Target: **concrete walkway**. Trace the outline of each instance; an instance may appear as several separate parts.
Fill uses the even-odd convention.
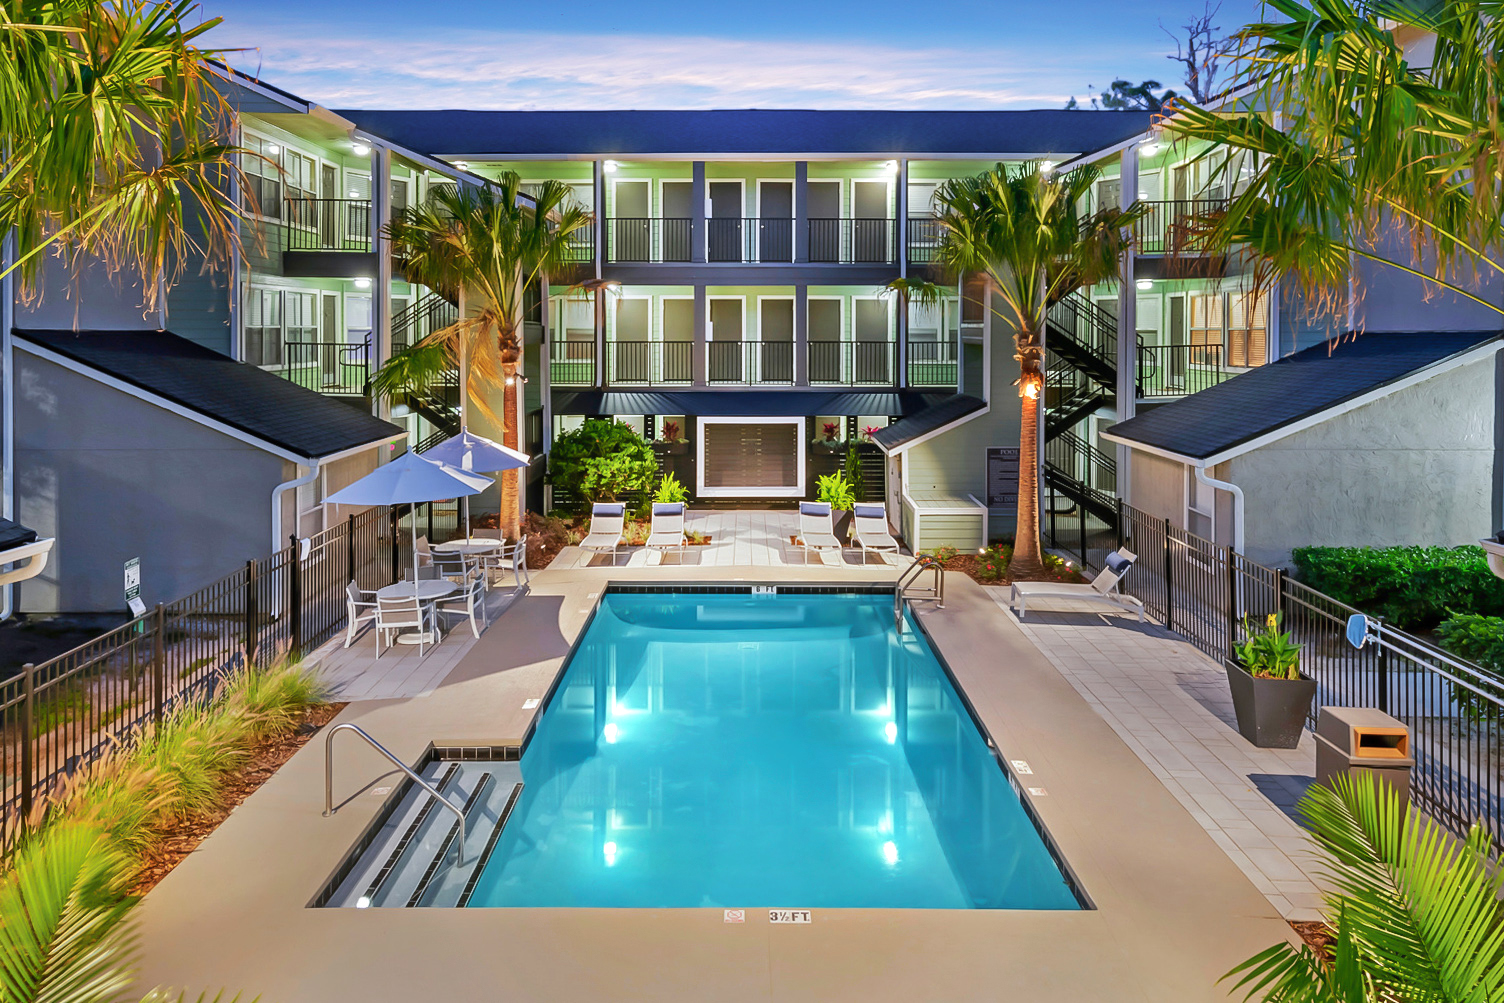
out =
[[[1238,733],[1224,669],[1183,639],[1156,625],[1082,604],[1060,603],[1050,610],[1030,609],[1021,625],[1007,604],[1008,588],[986,588],[1009,621],[1016,624],[1287,920],[1315,920],[1320,918],[1319,860],[1313,852],[1308,834],[1294,821],[1295,805],[1313,778],[1315,751],[1311,733],[1304,731],[1297,750],[1256,749]]]

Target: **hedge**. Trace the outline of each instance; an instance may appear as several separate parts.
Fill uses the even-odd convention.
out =
[[[1504,614],[1504,582],[1490,573],[1482,547],[1470,545],[1455,548],[1433,547],[1303,547],[1292,552],[1299,579],[1307,585],[1368,614],[1385,617],[1386,622],[1405,630],[1433,628],[1453,613]]]

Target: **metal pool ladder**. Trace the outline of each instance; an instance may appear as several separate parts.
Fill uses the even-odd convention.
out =
[[[903,603],[905,599],[918,598],[933,599],[939,608],[944,608],[944,577],[945,571],[942,563],[932,555],[922,554],[917,556],[896,582],[894,590],[894,617],[896,626],[901,633]],[[932,586],[925,588],[915,584],[925,571],[932,571],[934,575]]]
[[[326,737],[325,748],[326,757],[325,768],[326,787],[324,817],[334,815],[332,788],[333,780],[332,744],[335,735],[342,730],[353,731],[406,775],[433,799],[457,816],[459,827],[456,867],[464,867],[464,847],[467,830],[464,812],[423,778],[403,763],[361,728],[352,723],[342,723],[330,729]]]

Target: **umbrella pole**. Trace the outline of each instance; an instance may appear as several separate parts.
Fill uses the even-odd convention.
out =
[[[416,522],[416,503],[411,506],[411,524],[413,552],[413,560],[412,564],[413,574],[413,581],[415,588],[415,596],[418,577],[418,560]]]

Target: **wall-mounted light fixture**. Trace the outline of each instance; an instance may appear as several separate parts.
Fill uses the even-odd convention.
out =
[[[371,152],[371,148],[368,144],[357,141],[352,144],[352,152],[357,156],[368,156]]]
[[[1039,162],[1038,170],[1042,174],[1047,175],[1053,172],[1056,166],[1056,162],[1049,160],[1043,160]]]
[[[614,160],[608,159],[603,162],[603,170],[607,173],[614,173],[617,171],[619,164]]]
[[[462,171],[468,171],[470,165],[465,161],[454,161],[452,166]]]
[[[1147,291],[1152,290],[1154,285],[1153,280],[1149,279],[1141,279],[1136,282],[1137,289],[1141,291]]]
[[[354,280],[355,287],[362,290],[369,289],[372,281],[367,277],[356,277]]]

